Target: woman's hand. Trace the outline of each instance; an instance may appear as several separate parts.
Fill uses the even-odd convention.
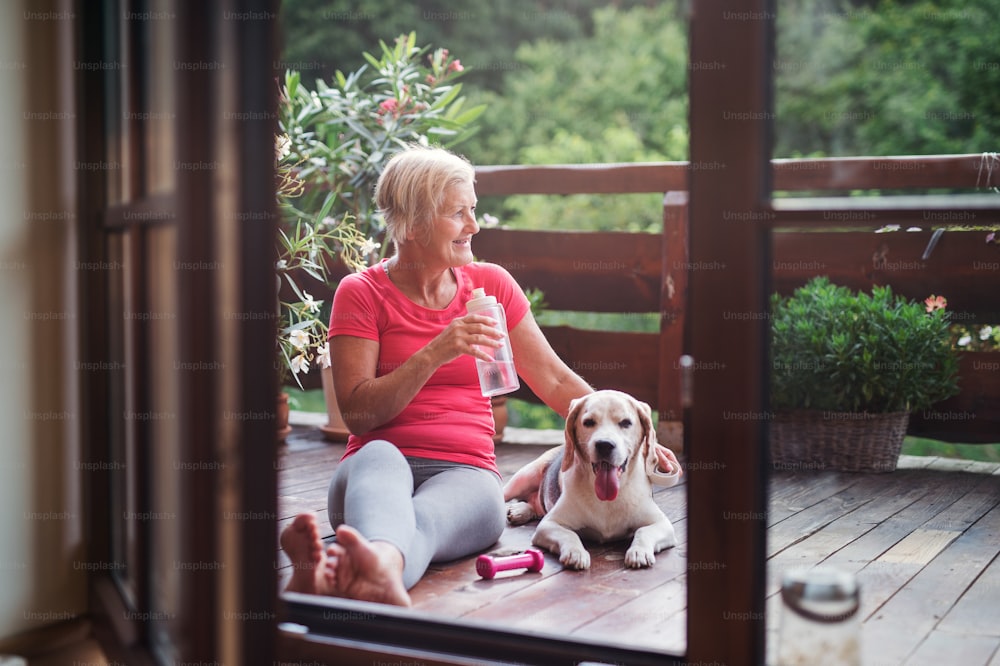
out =
[[[676,471],[679,474],[683,474],[683,470],[673,451],[658,443],[657,442],[655,449],[658,462],[657,469],[665,472],[671,474]]]
[[[503,334],[499,329],[497,321],[487,316],[478,314],[469,314],[462,317],[452,320],[444,330],[429,343],[426,348],[438,362],[439,367],[465,354],[484,361],[492,361],[492,357],[481,347],[498,348],[502,346]]]

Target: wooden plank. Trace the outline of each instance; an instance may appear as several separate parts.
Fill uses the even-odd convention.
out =
[[[290,523],[293,518],[301,513],[310,512],[316,512],[325,508],[326,500],[322,500],[323,507],[317,506],[320,500],[315,492],[309,496],[299,496],[286,494],[288,492],[283,490],[279,500],[278,520],[282,527],[285,523]]]
[[[863,655],[865,663],[901,663],[934,628],[991,561],[995,560],[1000,544],[997,535],[1000,528],[1000,507],[995,507],[921,570],[868,618],[864,626]],[[883,565],[887,567],[897,567],[905,565]],[[862,586],[862,599],[865,593]]]
[[[1000,559],[995,559],[966,591],[937,627],[954,633],[1000,636],[1000,570]],[[1000,544],[1000,529],[989,535],[984,535],[980,538],[993,539],[993,544]]]
[[[775,191],[843,191],[881,189],[971,188],[997,186],[1000,176],[993,170],[992,181],[983,168],[986,156],[978,153],[954,155],[822,158],[816,159],[776,159],[771,161]],[[641,164],[534,165],[491,165],[476,167],[477,191],[480,196],[510,194],[543,194],[664,192],[687,189],[688,162],[659,162]]]
[[[919,529],[910,534],[877,559],[876,562],[891,563],[918,564],[923,565],[928,563],[950,544],[961,532],[945,530]]]
[[[579,627],[575,634],[590,636],[595,638],[608,637],[618,642],[626,640],[635,645],[668,651],[677,654],[683,654],[686,646],[686,619],[687,593],[686,576],[682,575],[659,586],[636,598],[621,605],[612,613],[607,613]]]
[[[996,500],[986,499],[992,495],[993,488],[982,481],[978,484],[970,486],[961,481],[930,481],[936,477],[914,475],[910,484],[920,498],[880,523],[870,531],[830,555],[822,564],[856,572],[875,560],[917,528],[963,531],[996,504]],[[873,603],[872,599],[875,595],[871,589],[866,589],[863,604]],[[933,489],[927,493],[928,484]]]
[[[828,228],[832,226],[860,228],[869,228],[874,224],[893,223],[908,227],[930,223],[943,227],[977,224],[991,224],[1000,208],[1000,203],[994,195],[978,192],[974,194],[958,194],[874,195],[857,197],[843,196],[777,198],[772,200],[772,215],[759,220],[761,225],[776,228],[797,227]]]
[[[653,405],[657,405],[658,393],[658,336],[651,333],[625,333],[583,330],[564,326],[542,328],[543,332],[557,354],[576,372],[594,387],[605,389],[615,389],[626,392],[638,399]]]
[[[660,162],[650,163],[556,165],[522,165],[476,166],[476,191],[479,196],[507,194],[534,194],[663,193],[670,190],[687,190],[688,162]]]
[[[935,457],[931,456],[900,455],[897,464],[896,471],[911,469],[923,469],[927,467],[930,462]]]
[[[663,218],[660,316],[658,397],[655,404],[661,421],[669,421],[678,424],[665,430],[666,439],[662,443],[677,452],[683,450],[683,422],[681,357],[685,352],[685,325],[688,302],[687,291],[689,258],[687,240],[688,213],[686,192],[670,192],[665,197]]]
[[[859,581],[864,587],[861,603],[861,617],[869,617],[922,569],[925,562],[901,562],[891,563],[878,561],[881,556],[907,538],[915,529],[931,529],[931,521],[946,524],[952,523],[952,517],[969,514],[971,507],[981,504],[969,492],[974,488],[960,479],[932,474],[911,474],[909,486],[920,493],[919,499],[879,524],[873,529],[827,558],[823,564],[857,573]]]
[[[542,326],[541,330],[558,356],[595,388],[621,390],[654,406],[658,397],[656,364],[658,339],[656,334],[584,330],[567,326]],[[511,397],[537,403],[541,402],[525,383]]]
[[[882,475],[860,475],[858,482],[839,492],[769,527],[768,532],[767,554],[769,559],[825,528],[838,519],[865,505],[875,502],[873,506],[878,507],[877,501],[903,487],[903,480],[894,474],[888,478]]]
[[[787,295],[816,275],[826,275],[834,282],[852,289],[868,291],[875,285],[892,287],[894,292],[921,302],[930,295],[944,295],[948,300],[948,308],[957,322],[994,324],[1000,322],[1000,297],[989,278],[1000,272],[1000,261],[994,248],[984,242],[985,231],[948,231],[942,235],[928,258],[922,259],[932,235],[932,225],[928,224],[919,232],[874,233],[870,230],[854,231],[816,231],[805,233],[778,231],[772,234],[774,291]],[[879,220],[873,228],[889,222]]]
[[[837,190],[842,191],[878,189],[971,188],[982,186],[989,178],[983,169],[985,157],[981,154],[958,155],[865,157],[825,158],[817,159],[772,159],[776,191],[820,190],[824,191]],[[993,175],[992,180],[997,181],[997,175]]]
[[[1000,646],[1000,637],[992,636],[980,636],[934,630],[911,656],[903,663],[907,666],[937,666],[941,664],[986,664]]]
[[[800,473],[778,472],[772,475],[771,491],[769,495],[768,516],[768,524],[769,528],[794,515],[848,488],[861,480],[861,476],[828,471],[817,473]]]
[[[788,548],[769,560],[766,589],[769,599],[776,596],[780,589],[782,576],[789,569],[820,565],[851,573],[858,573],[873,559],[941,509],[941,502],[931,498],[936,493],[928,493],[918,477],[901,477],[902,485],[887,490],[885,495],[844,515],[817,532]],[[883,580],[868,573],[859,576],[859,581],[864,583],[862,599],[862,617],[868,614],[867,607],[880,604],[903,583],[890,578]],[[872,592],[876,587],[890,590],[884,595]],[[910,571],[902,581],[907,580],[914,572]],[[893,574],[902,574],[899,569]]]
[[[954,530],[963,532],[976,523],[985,514],[1000,502],[1000,479],[986,475],[978,476],[962,475],[956,482],[966,488],[967,491],[964,496],[946,509],[926,522],[923,526],[929,529]],[[934,482],[936,486],[940,482]]]
[[[741,3],[739,12],[762,20],[731,20],[733,4],[718,0],[703,0],[690,12],[689,49],[691,63],[717,63],[720,67],[691,69],[689,76],[691,170],[689,177],[689,290],[691,306],[687,315],[688,351],[695,361],[685,449],[693,468],[688,481],[690,534],[689,555],[692,564],[719,564],[719,569],[691,569],[688,577],[689,593],[687,656],[690,663],[764,663],[765,631],[762,580],[766,564],[766,491],[767,487],[765,427],[760,422],[722,418],[723,413],[762,413],[766,407],[762,378],[766,377],[766,326],[760,321],[726,319],[726,313],[762,311],[766,304],[767,233],[760,226],[734,224],[724,218],[733,211],[764,212],[770,195],[771,104],[770,91],[774,20],[772,3],[755,0]],[[751,515],[747,520],[727,520],[728,513]]]
[[[904,481],[889,488],[874,501],[864,503],[829,523],[821,530],[791,545],[770,559],[768,564],[779,569],[816,565],[822,562],[838,551],[872,530],[889,518],[908,507],[922,497],[927,492]]]
[[[620,232],[584,232],[498,229],[481,229],[474,241],[474,250],[478,259],[499,264],[508,270],[523,288],[540,288],[550,309],[589,312],[659,312],[661,271],[660,234]]]

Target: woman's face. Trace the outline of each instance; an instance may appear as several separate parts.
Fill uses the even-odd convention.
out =
[[[471,244],[472,236],[479,232],[479,228],[475,214],[477,200],[473,183],[455,183],[445,190],[442,204],[430,225],[426,239],[417,240],[416,244],[428,266],[447,268],[461,266],[469,263],[474,260]]]

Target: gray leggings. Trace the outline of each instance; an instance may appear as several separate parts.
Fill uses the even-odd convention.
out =
[[[396,446],[385,440],[373,440],[339,464],[330,483],[328,498],[328,512],[331,525],[349,524],[368,539],[385,541],[395,545],[403,555],[405,563],[403,581],[407,589],[416,584],[432,561],[449,561],[487,549],[499,539],[506,522],[505,511],[500,478],[491,471],[461,464],[405,457]]]

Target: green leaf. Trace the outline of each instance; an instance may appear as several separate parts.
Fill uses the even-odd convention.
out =
[[[488,107],[484,104],[472,108],[465,111],[454,119],[455,122],[463,125],[467,125],[473,122],[483,114]]]

